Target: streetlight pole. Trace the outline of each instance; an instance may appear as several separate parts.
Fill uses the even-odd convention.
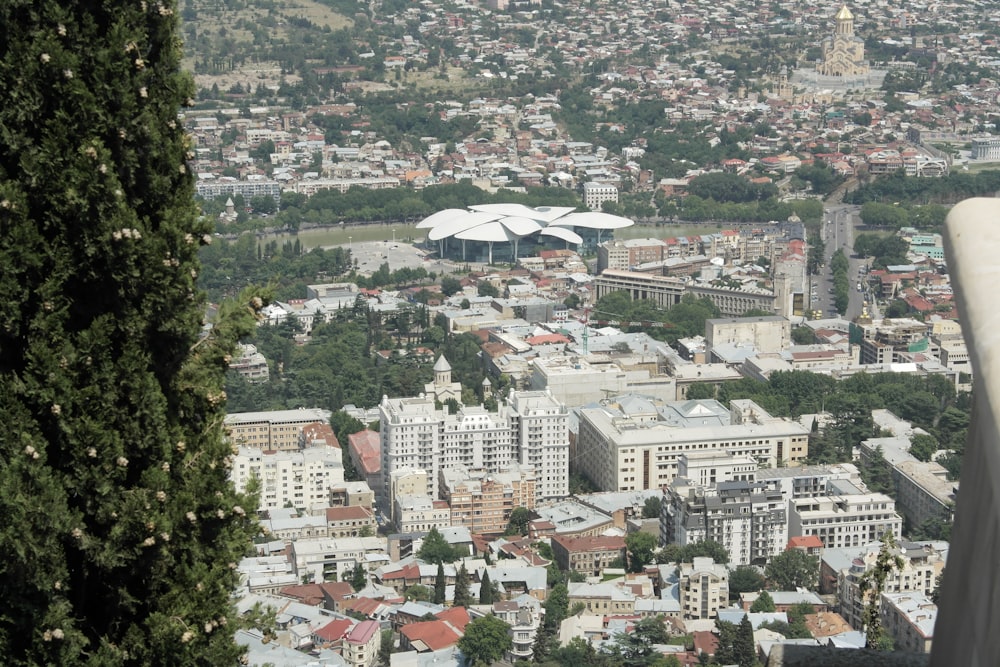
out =
[[[392,232],[392,241],[395,246],[395,230],[393,227]]]
[[[352,252],[352,236],[348,236],[349,242],[349,252]]]

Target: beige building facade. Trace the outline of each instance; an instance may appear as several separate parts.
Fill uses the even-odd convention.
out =
[[[287,410],[227,414],[225,420],[225,427],[230,441],[234,444],[262,450],[294,450],[300,448],[300,434],[306,425],[317,422],[328,424],[331,412],[320,409]]]
[[[679,590],[679,597],[683,619],[708,619],[716,617],[719,609],[728,606],[729,591],[727,566],[720,564],[716,564],[712,558],[697,557],[690,563],[680,563]]]
[[[798,423],[773,417],[750,400],[733,400],[728,410],[715,400],[696,400],[681,402],[659,403],[638,397],[619,397],[614,405],[580,409],[575,458],[576,468],[585,474],[603,491],[629,491],[662,488],[672,482],[678,471],[678,459],[682,454],[719,450],[755,460],[762,468],[797,465],[808,456],[808,430]]]

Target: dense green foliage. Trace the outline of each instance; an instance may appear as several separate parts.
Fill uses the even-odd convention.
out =
[[[739,625],[724,621],[717,621],[716,625],[718,630],[718,645],[714,658],[716,663],[722,665],[739,665],[739,667],[753,667],[756,660],[756,652],[753,637],[753,630],[748,616],[744,615],[743,619]]]
[[[688,187],[688,193],[703,199],[713,199],[718,202],[723,203],[729,202],[742,203],[765,200],[777,196],[777,187],[771,183],[763,185],[754,183],[746,177],[732,173],[712,172],[697,177],[691,180]]]
[[[685,220],[698,221],[706,220],[732,222],[753,222],[764,223],[774,221],[785,221],[794,214],[806,223],[814,223],[820,220],[823,214],[823,206],[821,201],[811,199],[782,202],[776,196],[759,201],[739,202],[719,202],[714,199],[700,197],[696,195],[688,195],[679,202],[668,200],[661,205],[660,214],[666,217],[678,217]]]
[[[628,534],[625,539],[627,551],[627,556],[628,568],[630,572],[642,572],[645,566],[653,562],[657,543],[656,537],[650,533],[638,531]]]
[[[755,613],[767,613],[776,611],[774,600],[767,591],[761,591],[758,597],[754,601],[750,608],[750,612]]]
[[[654,301],[647,299],[632,300],[626,291],[609,293],[597,301],[591,313],[594,320],[602,320],[617,321],[622,329],[627,332],[643,331],[653,338],[673,342],[680,338],[704,334],[705,320],[719,316],[719,309],[706,297],[698,299],[688,294],[683,297],[680,303],[669,309],[662,309]]]
[[[783,591],[794,591],[798,588],[816,589],[819,579],[819,561],[817,557],[811,555],[800,549],[789,549],[771,558],[765,569],[765,577],[769,583],[772,590]]]
[[[647,519],[659,519],[661,515],[663,503],[661,497],[657,496],[652,496],[645,499],[642,511],[642,518]]]
[[[460,559],[464,555],[461,548],[455,547],[448,543],[436,528],[432,527],[423,540],[421,546],[416,555],[420,559],[428,563],[450,563]]]
[[[991,196],[1000,189],[1000,170],[984,171],[973,174],[957,171],[953,171],[941,178],[929,179],[906,175],[901,169],[892,174],[880,177],[845,196],[844,202],[863,205],[867,202],[880,202],[891,207],[897,205],[912,216],[920,204],[937,204],[948,206],[970,197],[981,196]],[[915,219],[909,219],[902,224],[930,230],[935,225],[923,223],[922,213]],[[927,221],[938,219],[939,213],[932,209]],[[871,221],[865,224],[878,224]]]
[[[52,1],[0,3],[0,202],[0,418],[5,436],[0,444],[0,553],[0,651],[5,665],[235,665],[243,651],[232,639],[237,620],[229,597],[238,580],[234,568],[255,535],[254,498],[237,495],[226,479],[231,449],[222,439],[225,360],[238,338],[249,331],[262,300],[246,293],[241,303],[226,305],[212,334],[198,340],[205,305],[195,286],[198,246],[211,240],[193,202],[193,179],[186,165],[190,148],[176,115],[194,91],[189,78],[181,74],[173,1],[81,3]]]
[[[513,644],[512,640],[508,633],[510,626],[499,618],[491,614],[474,620],[467,625],[458,645],[466,659],[468,667],[488,667],[504,657],[505,653],[512,648]]]
[[[871,416],[871,409],[886,409],[931,433],[944,449],[953,450],[953,454],[943,457],[941,462],[957,479],[968,426],[970,405],[968,394],[956,394],[954,386],[946,377],[939,375],[918,376],[899,373],[863,373],[838,381],[830,377],[806,371],[772,373],[767,383],[746,379],[720,384],[715,396],[725,404],[736,398],[750,398],[776,416],[797,417],[804,414],[826,411],[832,415],[833,423],[810,437],[809,462],[826,463],[851,461],[852,450],[863,440],[877,435]]]
[[[806,615],[815,613],[815,609],[807,603],[800,603],[795,605],[787,611],[788,622],[774,621],[760,624],[760,627],[777,632],[789,639],[811,639],[813,636],[805,624],[805,617]]]
[[[490,580],[489,575],[489,571],[485,570],[480,581],[479,604],[484,605],[490,605],[493,603],[495,595],[494,585]]]
[[[264,218],[247,218],[243,222],[218,224],[218,232],[237,232],[269,227],[297,230],[304,225],[334,225],[345,222],[391,221],[425,217],[435,212],[449,208],[463,208],[475,204],[515,202],[530,206],[581,206],[579,197],[574,191],[564,188],[533,187],[524,194],[506,189],[492,195],[466,181],[454,184],[433,185],[418,191],[405,187],[376,190],[355,185],[343,193],[333,190],[325,190],[303,199],[292,198],[292,206],[282,202],[281,210],[275,216]],[[202,202],[206,215],[212,215],[222,211],[226,197],[220,197],[220,201]]]
[[[703,540],[686,545],[668,544],[659,551],[658,559],[659,563],[691,563],[695,557],[712,557],[715,563],[724,564],[729,563],[729,553],[723,545],[711,540]]]
[[[849,262],[842,248],[838,248],[831,257],[830,265],[833,274],[834,306],[839,313],[846,314],[849,302],[849,295],[851,279],[849,275]]]
[[[877,269],[883,269],[890,265],[898,265],[907,264],[906,254],[909,249],[909,244],[903,239],[894,235],[887,236],[869,233],[862,233],[855,238],[854,247],[855,253],[862,257],[873,257],[872,266]]]
[[[432,601],[436,604],[444,604],[446,600],[446,578],[443,566],[443,562],[439,561],[435,581]]]
[[[532,519],[531,511],[523,507],[515,507],[511,512],[507,527],[504,533],[505,535],[518,536],[526,535],[528,524]]]
[[[760,591],[764,586],[765,580],[756,567],[745,565],[741,565],[731,570],[729,576],[729,591],[731,599],[737,599],[742,592],[753,592]]]

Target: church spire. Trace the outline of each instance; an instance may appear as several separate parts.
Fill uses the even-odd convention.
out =
[[[853,24],[854,16],[845,3],[836,15],[836,34],[845,35],[853,35]]]

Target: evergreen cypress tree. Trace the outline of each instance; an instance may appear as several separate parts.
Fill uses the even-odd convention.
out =
[[[456,575],[456,581],[454,590],[453,605],[467,607],[471,606],[473,603],[469,588],[469,575],[463,561],[460,565]]]
[[[435,580],[434,589],[433,602],[436,604],[444,604],[446,600],[446,579],[443,567],[443,563],[439,562]]]
[[[748,615],[744,615],[743,619],[737,628],[733,649],[735,660],[740,667],[753,667],[756,661],[756,649],[753,634],[753,628]]]
[[[493,585],[489,577],[488,570],[484,570],[483,576],[481,580],[480,588],[479,603],[483,605],[490,605],[494,602]]]
[[[233,642],[234,614],[229,595],[237,581],[234,569],[256,530],[254,499],[236,494],[228,480],[231,449],[222,436],[225,368],[235,340],[251,330],[261,299],[244,295],[243,306],[232,306],[209,337],[198,340],[205,304],[196,289],[198,245],[211,242],[209,223],[198,218],[188,161],[190,146],[176,114],[193,97],[193,82],[182,73],[174,0],[82,2],[0,2],[0,185],[0,495],[0,654],[5,665],[235,665],[243,650]]]

